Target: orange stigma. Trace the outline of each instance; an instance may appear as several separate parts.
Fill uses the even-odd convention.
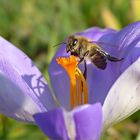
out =
[[[78,58],[72,55],[71,56],[66,58],[62,57],[60,57],[56,59],[57,63],[61,65],[66,71],[70,79],[70,108],[72,109],[76,106],[84,104],[87,104],[88,102],[88,91],[87,84],[82,72],[81,71],[78,67]]]

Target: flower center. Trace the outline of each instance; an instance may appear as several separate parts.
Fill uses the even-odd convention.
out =
[[[75,106],[76,106],[84,104],[87,104],[88,102],[88,91],[87,84],[82,72],[81,71],[78,67],[78,58],[72,55],[71,56],[66,58],[62,57],[60,57],[56,59],[57,63],[61,65],[66,71],[70,79],[70,106],[72,110]]]

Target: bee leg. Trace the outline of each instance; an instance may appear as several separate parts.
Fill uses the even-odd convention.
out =
[[[85,67],[84,72],[83,74],[85,79],[87,78],[87,67],[85,59],[84,62],[84,69]]]
[[[82,57],[80,57],[80,59],[79,63],[81,63],[84,59],[87,55],[88,57],[89,51],[90,50],[86,51]]]
[[[90,50],[86,51],[82,57],[80,57],[79,64],[83,61],[84,61],[84,66],[85,70],[84,68],[84,73],[83,73],[85,80],[87,76],[87,69],[86,60],[83,59],[87,56],[88,56],[89,52],[89,51]]]
[[[86,60],[84,60],[84,69],[85,67],[83,75],[86,81],[87,75],[87,69]],[[83,90],[83,81],[82,83],[82,92]]]
[[[84,56],[83,58],[81,58],[78,64],[80,64],[83,60],[84,62],[84,73],[83,73],[85,80],[87,76],[87,69],[86,60],[84,60]]]
[[[82,54],[82,49],[80,47],[79,51],[79,55],[80,61],[79,59],[79,64],[84,60],[84,56]]]
[[[86,60],[84,60],[84,68],[85,66],[84,74],[85,80],[87,77],[87,67]],[[84,54],[84,57],[88,56],[89,54],[89,50],[85,52],[87,53]]]
[[[81,57],[78,63],[79,65],[84,59],[84,57]]]
[[[84,57],[88,56],[89,52],[89,50],[84,53]]]

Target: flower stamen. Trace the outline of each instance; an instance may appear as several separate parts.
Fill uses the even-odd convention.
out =
[[[87,84],[82,72],[81,71],[78,67],[78,58],[74,56],[70,55],[72,56],[66,58],[62,57],[60,57],[56,59],[57,63],[61,65],[66,71],[67,72],[70,79],[70,108],[72,109],[76,106],[84,104],[87,104],[88,102],[88,91]]]

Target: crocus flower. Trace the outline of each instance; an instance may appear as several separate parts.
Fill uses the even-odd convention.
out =
[[[81,72],[77,65],[73,69],[71,65],[72,70],[66,69],[67,61],[65,58],[63,62],[62,57],[69,57],[70,54],[66,53],[65,45],[61,46],[54,57],[49,67],[49,73],[52,87],[58,101],[60,107],[57,107],[47,84],[39,71],[28,57],[8,42],[2,38],[0,38],[0,47],[1,45],[0,54],[0,112],[10,117],[21,120],[36,123],[44,132],[49,138],[58,139],[98,140],[100,136],[101,130],[103,131],[114,124],[124,119],[140,109],[140,102],[139,88],[140,82],[139,78],[140,72],[139,64],[140,62],[139,58],[140,54],[139,44],[140,38],[140,22],[136,22],[119,31],[116,31],[112,29],[107,29],[91,28],[75,35],[80,35],[86,37],[91,40],[105,43],[102,43],[102,48],[110,54],[120,58],[124,58],[123,61],[114,63],[109,61],[107,68],[104,70],[97,69],[90,61],[87,61],[87,83],[84,82]],[[79,96],[73,97],[73,92],[77,92],[75,86],[78,87],[79,84],[73,84],[75,80],[72,80],[73,74],[77,82],[79,77],[84,86],[84,100],[83,102]],[[76,78],[76,69],[80,72]],[[76,63],[76,60],[72,59],[72,62]],[[103,112],[103,123],[102,120],[102,110]],[[86,97],[88,92],[88,98]],[[81,69],[83,69],[81,64]]]

